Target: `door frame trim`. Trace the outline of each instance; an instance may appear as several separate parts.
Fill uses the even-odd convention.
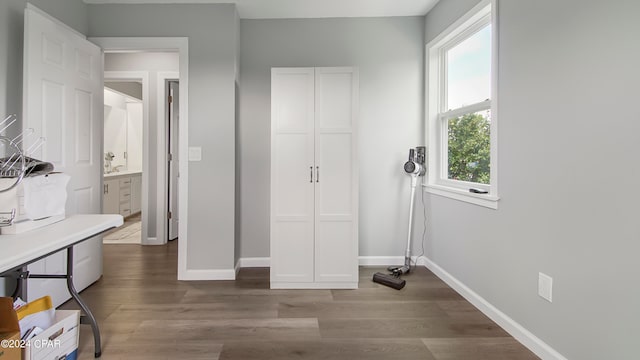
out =
[[[179,86],[181,106],[179,110],[180,121],[179,125],[181,130],[179,136],[179,158],[186,159],[188,154],[188,113],[189,47],[188,37],[90,37],[89,40],[101,47],[105,51],[132,51],[179,52]],[[179,167],[181,179],[178,192],[180,200],[179,205],[179,210],[181,222],[179,229],[178,256],[178,280],[184,280],[188,278],[187,260],[188,238],[188,161],[181,161]],[[157,224],[163,223],[166,227],[167,220],[165,214],[159,214],[162,219]],[[166,154],[161,154],[164,162],[166,168]]]

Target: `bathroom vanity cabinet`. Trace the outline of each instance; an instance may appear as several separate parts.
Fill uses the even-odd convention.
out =
[[[103,213],[112,214],[119,214],[125,217],[141,212],[141,172],[127,172],[117,173],[118,172],[104,175],[103,196]]]

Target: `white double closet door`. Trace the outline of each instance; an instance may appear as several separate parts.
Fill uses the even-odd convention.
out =
[[[358,75],[357,69],[348,67],[328,68],[272,68],[271,164],[271,288],[358,288],[358,182],[357,149]]]

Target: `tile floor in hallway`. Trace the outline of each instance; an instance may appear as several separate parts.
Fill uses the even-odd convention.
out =
[[[124,224],[120,227],[106,232],[103,238],[103,244],[141,244],[141,214],[139,213],[125,219]]]

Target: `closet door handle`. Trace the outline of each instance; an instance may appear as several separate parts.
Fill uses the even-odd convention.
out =
[[[319,182],[319,166],[316,166],[316,182]]]
[[[310,166],[310,183],[313,183],[313,168],[314,167]]]

